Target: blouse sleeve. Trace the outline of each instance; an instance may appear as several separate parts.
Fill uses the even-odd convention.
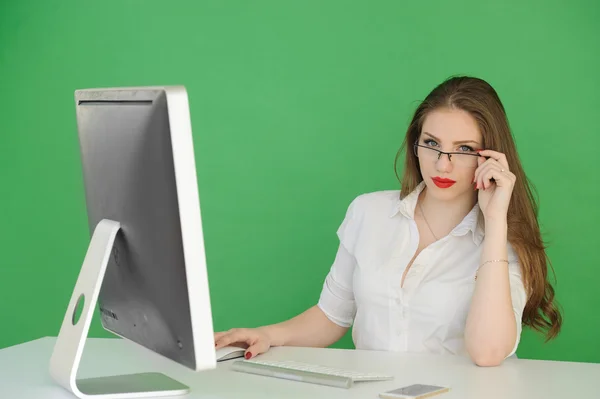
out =
[[[357,229],[355,215],[358,197],[349,206],[344,219],[337,232],[340,242],[334,261],[325,279],[318,303],[319,307],[330,320],[336,324],[343,327],[351,327],[356,313],[356,306],[353,288],[353,277],[357,262],[353,254],[353,250],[357,239]]]

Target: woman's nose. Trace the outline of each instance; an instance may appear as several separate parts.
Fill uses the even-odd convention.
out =
[[[452,170],[453,166],[452,162],[451,161],[451,155],[449,154],[444,154],[440,153],[438,159],[436,163],[436,167],[438,171],[443,172],[448,172]]]

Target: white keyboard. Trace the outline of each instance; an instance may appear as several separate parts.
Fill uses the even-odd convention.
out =
[[[237,371],[285,379],[304,382],[346,388],[350,388],[354,382],[367,381],[381,381],[393,379],[393,376],[373,373],[367,373],[344,369],[321,366],[314,364],[285,360],[281,361],[253,359],[251,360],[240,360],[232,363],[232,368]]]

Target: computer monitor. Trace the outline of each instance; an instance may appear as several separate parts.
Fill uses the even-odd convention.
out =
[[[216,368],[213,328],[193,142],[187,92],[183,86],[169,87],[143,87],[76,90],[75,94],[76,116],[91,240],[56,342],[50,364],[50,373],[59,384],[81,398],[100,395],[104,398],[182,395],[189,391],[188,387],[162,374],[148,373],[77,380],[76,374],[88,330],[97,304],[103,328],[196,371]],[[76,321],[78,308],[82,313]]]

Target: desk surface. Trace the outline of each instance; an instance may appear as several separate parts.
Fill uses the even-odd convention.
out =
[[[78,378],[152,371],[159,371],[190,386],[192,392],[184,398],[322,398],[378,398],[378,393],[414,383],[442,385],[452,387],[450,392],[437,396],[441,399],[496,398],[529,398],[560,399],[575,397],[583,399],[599,397],[600,364],[509,359],[500,366],[492,368],[479,368],[465,358],[450,356],[422,355],[352,350],[283,347],[273,348],[262,357],[272,359],[287,359],[360,370],[390,373],[396,377],[391,381],[357,383],[349,390],[241,373],[229,370],[232,361],[220,362],[215,370],[194,372],[122,339],[92,339],[87,340]],[[48,337],[0,350],[0,397],[4,399],[70,399],[74,397],[61,387],[57,386],[48,374],[48,366],[55,339]]]

